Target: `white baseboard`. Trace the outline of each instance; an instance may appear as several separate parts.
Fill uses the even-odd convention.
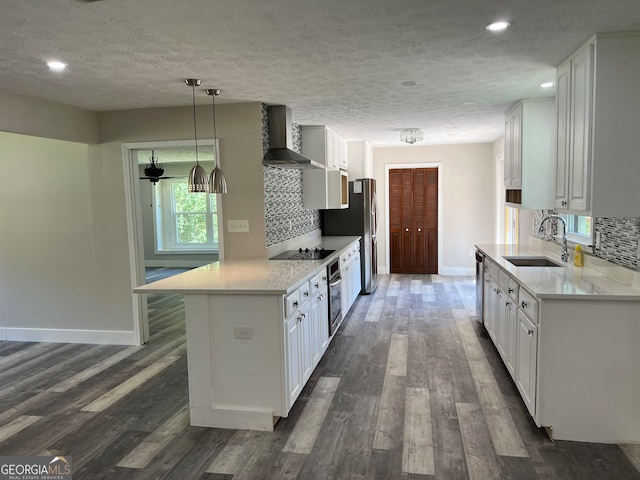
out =
[[[448,276],[472,276],[476,274],[474,268],[469,268],[447,267],[443,267],[439,275]]]
[[[13,341],[38,342],[67,343],[105,344],[116,345],[139,345],[137,337],[133,331],[113,331],[91,330],[62,329],[20,328],[6,327],[0,327],[0,340]]]
[[[179,268],[181,267],[186,268],[194,268],[209,264],[214,262],[207,260],[203,261],[193,260],[190,261],[186,260],[145,260],[145,267],[156,267]]]

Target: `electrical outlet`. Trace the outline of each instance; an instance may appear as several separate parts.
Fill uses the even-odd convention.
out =
[[[473,257],[474,255],[474,249],[469,249],[468,251],[468,255],[469,257]]]
[[[253,335],[253,329],[250,327],[234,327],[233,330],[233,334],[235,339],[252,339]]]
[[[249,220],[228,220],[228,232],[233,233],[238,233],[249,232]]]

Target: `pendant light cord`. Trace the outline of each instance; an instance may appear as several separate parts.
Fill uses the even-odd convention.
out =
[[[214,138],[214,142],[217,142],[216,118],[215,107],[215,98],[216,94],[214,89],[212,97],[213,111],[213,120]],[[217,157],[218,149],[214,149],[214,153],[215,167],[217,167]]]
[[[195,97],[195,86],[196,85],[192,84],[192,90],[193,108],[194,130],[195,151],[196,161],[196,165],[199,165],[198,158],[198,153],[197,132],[196,110]]]

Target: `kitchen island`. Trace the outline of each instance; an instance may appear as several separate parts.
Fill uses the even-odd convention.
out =
[[[640,443],[640,435],[640,273],[591,257],[585,257],[585,268],[560,261],[560,246],[532,239],[532,244],[527,246],[499,245],[476,245],[485,254],[483,308],[484,324],[536,424],[549,430],[555,439],[611,443]],[[529,258],[542,256],[557,263],[561,266],[518,267],[509,262],[508,257]]]
[[[278,418],[286,417],[302,388],[330,342],[327,312],[327,283],[326,266],[345,252],[359,247],[359,236],[349,237],[322,237],[319,247],[336,251],[322,260],[269,260],[264,258],[223,260],[184,273],[135,288],[133,293],[146,294],[176,293],[185,295],[190,416],[191,424],[197,426],[271,431]]]

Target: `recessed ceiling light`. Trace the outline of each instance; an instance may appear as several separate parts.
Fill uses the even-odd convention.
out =
[[[550,88],[554,86],[554,83],[552,82],[545,82],[539,85],[542,88]]]
[[[413,81],[404,81],[406,82],[402,82],[401,85],[406,87],[413,86],[417,86],[417,82]]]
[[[492,32],[497,32],[505,30],[511,25],[510,22],[504,21],[497,21],[486,26],[485,29]]]
[[[48,61],[47,64],[50,70],[53,71],[57,72],[61,72],[65,69],[67,65],[59,61]]]

